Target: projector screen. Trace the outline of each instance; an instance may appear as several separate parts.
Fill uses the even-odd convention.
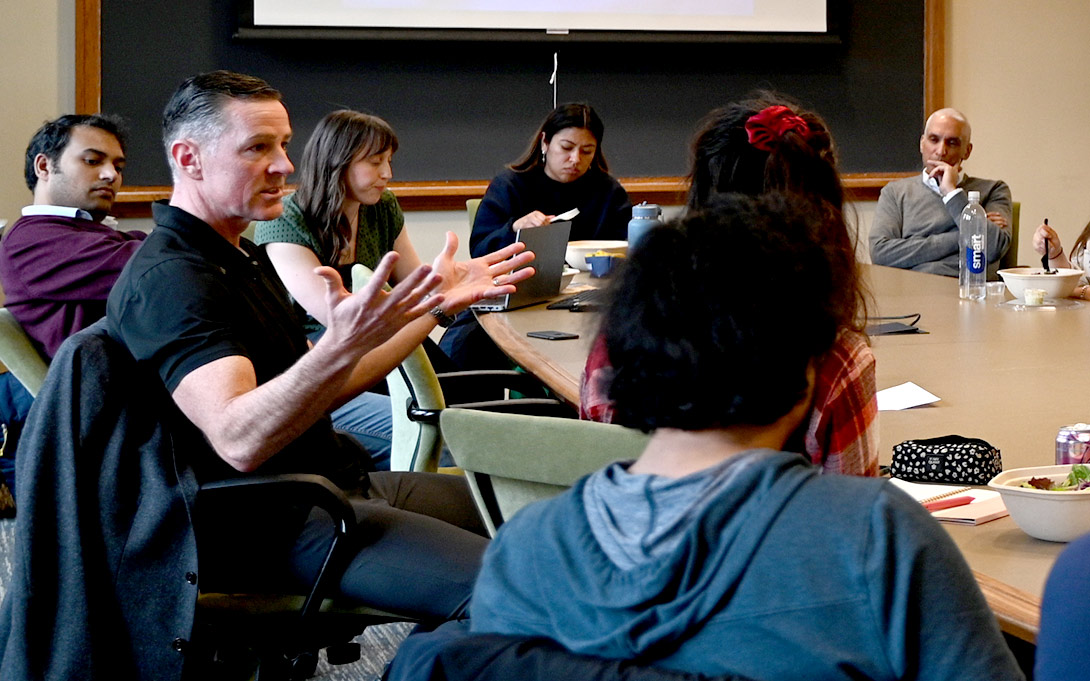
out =
[[[253,0],[253,28],[295,27],[328,28],[530,31],[561,35],[583,31],[741,33],[801,33],[820,34],[828,32],[826,0],[305,0]]]

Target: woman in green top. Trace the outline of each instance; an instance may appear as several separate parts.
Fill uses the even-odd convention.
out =
[[[344,281],[351,282],[350,267],[357,262],[373,269],[385,253],[394,250],[400,255],[393,278],[398,282],[422,263],[404,228],[404,217],[396,198],[386,187],[392,176],[392,158],[398,147],[398,139],[391,127],[381,118],[349,110],[339,110],[326,115],[317,125],[304,150],[299,167],[297,191],[284,199],[284,214],[276,220],[257,223],[255,243],[266,245],[267,252],[283,282],[295,299],[309,314],[307,333],[323,329],[325,284],[312,271],[321,264],[337,268]]]
[[[380,118],[349,110],[338,110],[323,117],[307,142],[299,166],[297,191],[284,199],[284,213],[279,219],[257,223],[255,241],[263,245],[287,290],[309,315],[307,333],[321,332],[327,311],[327,284],[314,270],[323,265],[336,268],[346,284],[351,282],[350,267],[357,262],[373,269],[391,249],[399,254],[392,279],[398,283],[422,264],[404,227],[404,217],[394,195],[386,187],[392,175],[391,162],[399,141],[390,126]],[[368,356],[371,372],[380,378],[396,367],[436,326],[480,299],[514,292],[514,284],[533,275],[531,266],[510,274],[512,255],[519,266],[528,259],[526,255],[514,256],[522,248],[502,250],[461,263],[452,260],[459,243],[453,232],[448,232],[443,250],[432,263],[433,270],[443,276],[441,306],[407,326]],[[388,468],[391,429],[389,397],[366,392],[332,413],[334,426],[357,437],[371,453],[377,469]],[[437,347],[429,355],[435,365],[441,354]],[[480,286],[491,278],[492,287]]]

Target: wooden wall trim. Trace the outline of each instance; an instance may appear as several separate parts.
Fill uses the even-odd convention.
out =
[[[925,29],[924,52],[924,117],[945,105],[945,0],[925,0],[925,10],[924,23]]]
[[[78,113],[95,113],[101,108],[101,0],[76,0],[76,108]],[[390,185],[405,211],[456,210],[463,208],[467,199],[483,196],[488,180],[465,180],[460,181],[396,182]],[[924,67],[924,116],[943,106],[945,90],[945,0],[923,0],[925,14]],[[687,184],[684,178],[676,177],[619,178],[634,203],[645,201],[662,205],[678,205],[684,203]],[[170,196],[170,187],[131,186],[122,188],[115,201],[115,214],[119,217],[151,217],[150,203]],[[842,177],[851,200],[874,200],[886,182],[914,173],[852,173]]]
[[[466,199],[482,197],[489,182],[482,180],[469,181],[407,182],[393,182],[388,186],[397,196],[400,205],[404,211],[464,210]],[[679,177],[638,177],[634,178],[619,178],[634,204],[643,201],[665,206],[684,204],[688,185],[686,179]],[[165,186],[151,187],[123,187],[116,197],[113,214],[119,218],[150,218],[152,201],[170,198],[172,188]],[[898,173],[869,173],[844,175],[843,179],[849,200],[858,201],[876,200],[881,188],[888,182],[916,174],[913,172]]]
[[[75,98],[76,113],[91,114],[101,111],[101,0],[76,0],[75,15],[75,61],[76,87]]]

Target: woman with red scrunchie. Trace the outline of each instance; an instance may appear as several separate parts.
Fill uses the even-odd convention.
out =
[[[771,152],[779,146],[780,142],[785,135],[790,133],[800,136],[803,141],[808,141],[811,136],[809,127],[805,120],[793,112],[789,107],[782,105],[768,106],[756,114],[748,118],[744,126],[747,133],[750,145],[762,151]]]
[[[836,166],[834,142],[822,118],[773,93],[762,93],[754,98],[736,102],[708,113],[692,143],[692,161],[687,209],[700,209],[715,195],[733,192],[756,195],[769,191],[787,191],[811,198],[815,210],[825,212],[831,265],[841,278],[842,329],[836,344],[816,367],[813,409],[809,418],[789,443],[789,449],[802,453],[826,472],[877,476],[877,450],[875,360],[863,331],[866,317],[863,286],[855,254],[855,240],[843,217],[844,192]],[[612,370],[601,334],[589,355],[582,378],[580,418],[606,422],[612,421],[611,401],[603,389]],[[742,258],[746,254],[733,254],[729,257]]]

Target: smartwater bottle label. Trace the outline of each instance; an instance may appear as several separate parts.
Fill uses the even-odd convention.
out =
[[[984,254],[983,239],[975,234],[971,239],[971,243],[966,247],[965,256],[965,261],[969,272],[977,274],[985,271],[986,265]]]

